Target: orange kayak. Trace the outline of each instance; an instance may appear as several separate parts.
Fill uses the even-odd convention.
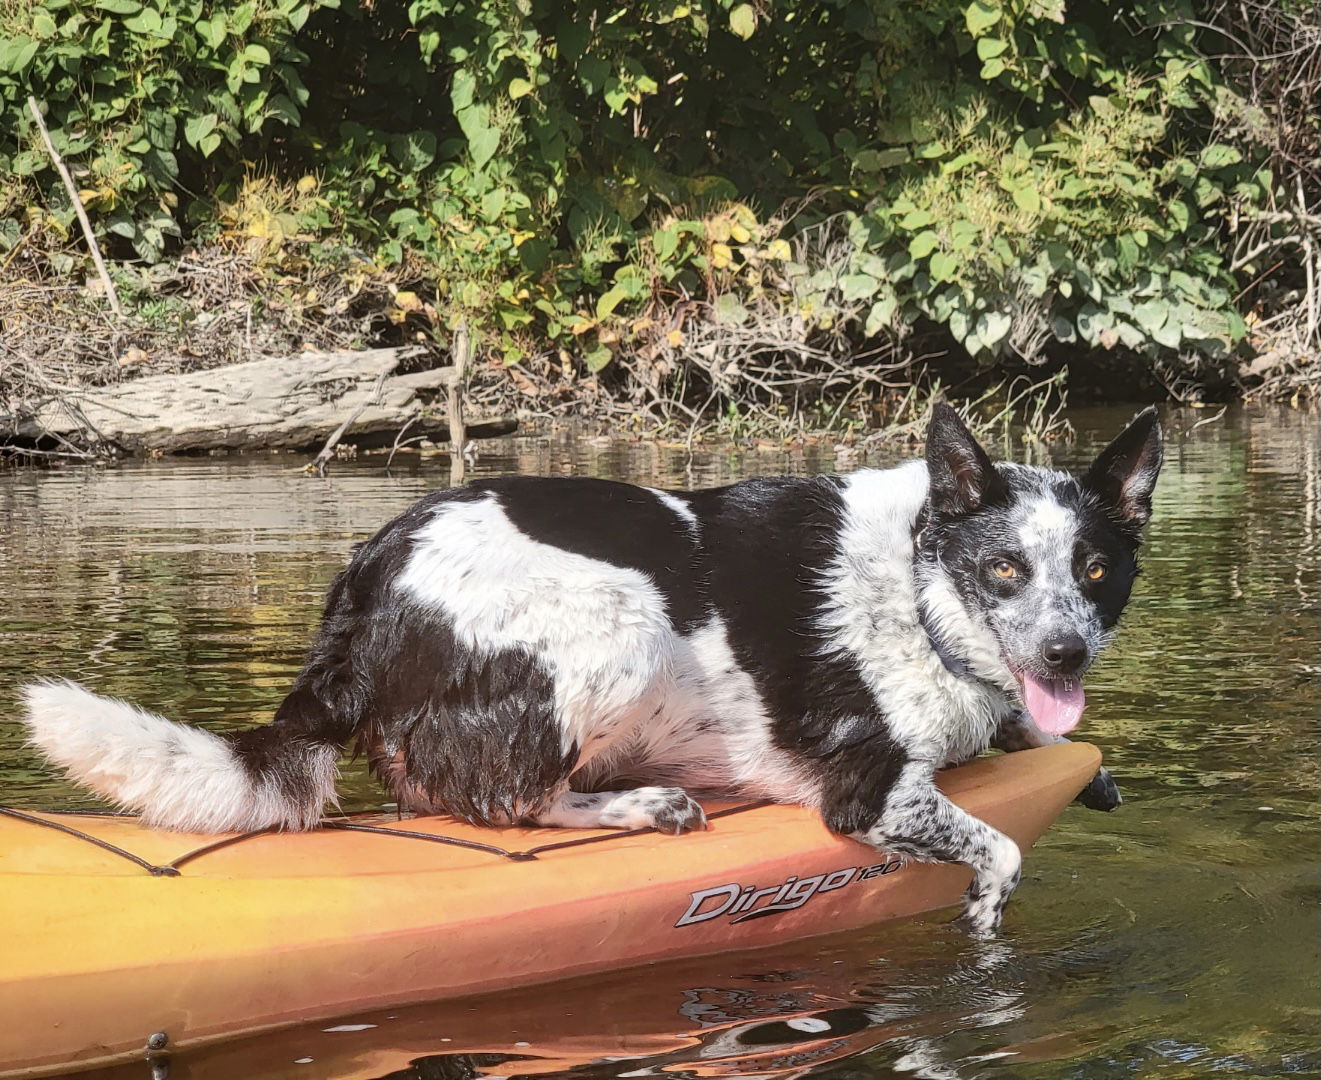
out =
[[[678,837],[596,830],[482,829],[439,818],[349,816],[318,832],[217,837],[143,830],[131,817],[0,812],[0,918],[9,933],[0,960],[0,1076],[36,1076],[138,1057],[158,1032],[174,1050],[352,1012],[505,990],[662,960],[754,948],[860,927],[957,903],[971,876],[963,867],[907,864],[828,832],[814,813],[797,807],[709,805],[710,830]],[[955,802],[1012,836],[1026,850],[1046,829],[1100,767],[1100,753],[1088,744],[1073,743],[984,759],[941,774],[940,786]]]

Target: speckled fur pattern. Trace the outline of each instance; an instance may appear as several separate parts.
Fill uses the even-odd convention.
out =
[[[504,477],[426,496],[359,547],[330,590],[322,625],[302,672],[269,726],[221,737],[183,727],[63,683],[31,688],[27,720],[34,742],[74,776],[169,828],[310,828],[331,796],[335,755],[355,743],[403,808],[489,824],[524,823],[555,827],[653,827],[670,834],[706,827],[696,795],[761,798],[813,806],[834,831],[912,859],[965,863],[975,870],[965,909],[973,933],[991,934],[1019,877],[1019,854],[1012,841],[948,802],[933,783],[936,770],[998,745],[1011,750],[1053,741],[1023,714],[1015,672],[1041,669],[1043,642],[1066,635],[1082,644],[1071,674],[1079,678],[1112,634],[1137,570],[1135,554],[1159,466],[1159,431],[1152,412],[1140,415],[1080,479],[1044,469],[992,464],[951,409],[935,412],[925,461],[841,477],[756,479],[709,491],[665,492],[601,480]],[[987,569],[1004,558],[1021,568],[1012,589]],[[1099,559],[1109,572],[1100,584],[1083,576]]]

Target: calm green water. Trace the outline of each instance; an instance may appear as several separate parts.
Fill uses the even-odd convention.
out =
[[[752,956],[729,957],[472,1003],[393,1011],[355,1032],[300,1031],[179,1059],[172,1075],[443,1078],[554,1073],[594,1080],[668,1072],[685,1076],[1026,1077],[1321,1076],[1321,853],[1317,826],[1321,700],[1321,424],[1314,413],[1246,410],[1194,428],[1206,412],[1169,412],[1167,460],[1139,587],[1118,644],[1090,678],[1085,734],[1102,746],[1128,802],[1111,816],[1072,808],[1031,854],[1001,940],[980,948],[944,926],[946,915],[883,927],[869,934]],[[36,674],[69,675],[182,720],[225,728],[265,719],[290,683],[316,620],[322,592],[351,546],[420,494],[446,483],[443,462],[386,475],[371,460],[338,466],[326,481],[300,475],[292,458],[161,462],[116,468],[0,474],[0,575],[6,599],[0,639],[0,802],[39,808],[94,805],[25,752],[12,718],[16,686]],[[476,472],[585,473],[685,488],[757,473],[830,471],[833,453],[705,452],[694,458],[653,446],[518,440],[485,450]],[[1078,465],[1129,415],[1126,409],[1074,414],[1079,443],[1056,453],[1058,464]],[[348,807],[375,806],[379,796],[364,775],[348,777]]]

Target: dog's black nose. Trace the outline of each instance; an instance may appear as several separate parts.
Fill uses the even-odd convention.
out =
[[[1066,677],[1078,674],[1086,664],[1088,657],[1087,648],[1083,640],[1077,634],[1062,634],[1047,640],[1042,647],[1042,656],[1051,674]]]

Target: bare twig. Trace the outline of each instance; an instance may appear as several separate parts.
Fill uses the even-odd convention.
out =
[[[108,273],[88,217],[69,172],[54,146],[35,97],[29,95],[28,104],[48,153],[60,175],[74,208],[111,307],[116,316],[122,318],[123,314],[115,287]]]
[[[365,397],[352,414],[343,421],[330,436],[321,450],[304,471],[318,475],[324,475],[325,465],[333,457],[337,444],[349,428],[367,408],[371,404],[378,400],[381,389],[389,371],[384,369],[378,376],[371,392]]]
[[[390,468],[394,457],[401,446],[413,442],[419,441],[424,437],[420,436],[405,442],[401,441],[408,430],[420,417],[417,413],[407,419],[397,434],[385,464],[386,471]]]
[[[471,346],[467,322],[460,322],[454,332],[452,347],[453,379],[449,385],[448,400],[448,416],[450,440],[451,486],[457,486],[463,482],[466,464],[463,451],[466,441],[466,431],[464,417],[464,400],[466,376],[471,358]]]

